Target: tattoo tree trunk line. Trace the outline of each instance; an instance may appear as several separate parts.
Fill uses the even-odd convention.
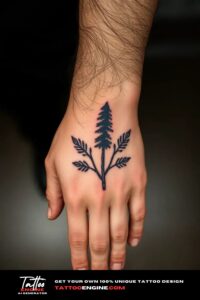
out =
[[[88,147],[87,143],[80,139],[73,136],[71,136],[74,147],[79,154],[86,157],[90,160],[90,164],[85,160],[80,160],[72,162],[72,163],[79,171],[86,172],[90,170],[94,171],[101,181],[103,190],[106,190],[106,176],[109,171],[114,167],[121,168],[126,166],[131,157],[127,156],[119,157],[114,161],[116,154],[121,152],[126,148],[128,143],[130,139],[131,129],[125,132],[118,138],[116,143],[112,143],[111,133],[113,132],[112,123],[112,112],[107,101],[101,108],[97,118],[96,129],[95,133],[99,135],[95,139],[95,143],[94,147],[98,148],[101,152],[101,170],[99,171],[94,160],[91,147]],[[112,145],[113,149],[111,157],[107,167],[105,166],[106,150],[110,148]]]

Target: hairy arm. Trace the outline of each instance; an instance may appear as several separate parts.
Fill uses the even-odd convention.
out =
[[[79,27],[79,46],[73,83],[72,87],[76,94],[83,92],[91,98],[91,84],[93,89],[92,93],[96,99],[99,95],[99,91],[107,91],[114,87],[121,88],[124,82],[131,82],[140,85],[143,63],[145,49],[147,42],[157,4],[157,0],[128,0],[124,1],[118,0],[80,0]]]

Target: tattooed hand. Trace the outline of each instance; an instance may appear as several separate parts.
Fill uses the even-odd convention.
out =
[[[145,197],[146,175],[143,144],[137,114],[140,91],[142,69],[145,47],[157,0],[110,0],[80,0],[79,39],[79,45],[70,97],[67,111],[56,133],[45,162],[47,177],[47,197],[49,205],[48,219],[55,219],[60,213],[64,205],[67,207],[68,234],[71,251],[71,258],[73,269],[84,270],[89,268],[88,249],[89,244],[91,260],[91,269],[108,269],[119,270],[124,268],[127,242],[133,246],[137,246],[142,234],[145,211]]]
[[[145,211],[145,191],[146,177],[142,139],[137,119],[137,101],[128,101],[121,98],[118,100],[113,100],[92,104],[90,110],[81,108],[79,104],[69,105],[67,112],[56,134],[46,160],[47,180],[47,197],[49,201],[49,218],[53,219],[57,217],[62,209],[64,201],[67,209],[68,233],[71,248],[72,264],[74,269],[88,269],[87,246],[89,242],[91,257],[91,269],[107,269],[109,260],[111,269],[122,269],[124,265],[127,240],[132,246],[136,246],[141,238]]]

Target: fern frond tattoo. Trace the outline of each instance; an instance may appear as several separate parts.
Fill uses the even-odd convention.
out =
[[[84,141],[79,138],[72,136],[72,141],[77,152],[83,156],[87,157],[90,161],[91,165],[90,166],[86,160],[80,161],[82,160],[71,162],[79,171],[86,172],[90,170],[94,171],[102,182],[102,189],[106,191],[106,175],[112,168],[116,167],[120,169],[126,166],[131,158],[132,157],[126,156],[117,158],[115,162],[114,161],[116,154],[121,152],[125,150],[130,140],[131,129],[123,133],[117,140],[117,144],[113,143],[113,149],[110,161],[107,167],[105,165],[105,157],[107,149],[111,148],[112,142],[111,133],[113,132],[112,123],[112,112],[107,101],[101,108],[97,118],[96,131],[94,132],[99,134],[95,139],[95,143],[94,147],[101,149],[101,170],[99,171],[95,163],[92,153],[92,148],[87,145]]]

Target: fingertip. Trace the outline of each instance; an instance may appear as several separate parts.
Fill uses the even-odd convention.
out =
[[[137,247],[140,241],[140,239],[132,238],[134,239],[129,240],[129,245],[133,247]]]
[[[63,204],[59,204],[61,205],[54,207],[50,207],[49,205],[48,210],[47,216],[49,220],[55,220],[61,213],[63,209]]]

